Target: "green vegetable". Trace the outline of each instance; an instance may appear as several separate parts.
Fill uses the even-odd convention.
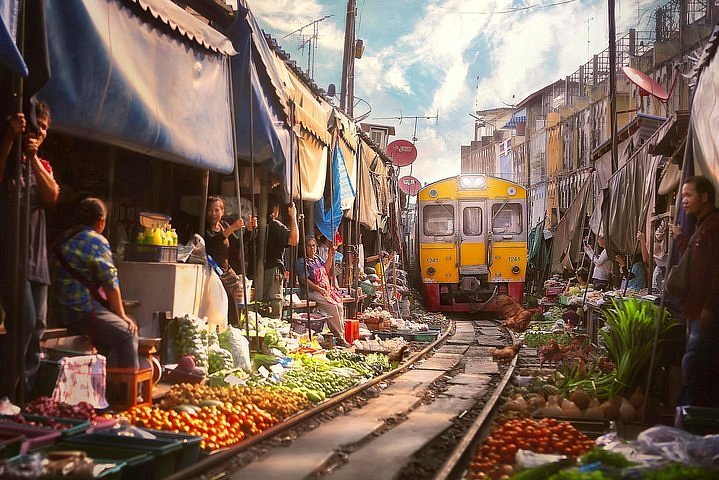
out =
[[[596,470],[589,472],[581,472],[575,469],[567,470],[556,473],[548,478],[548,480],[609,480],[615,477],[607,476],[600,470]]]
[[[253,355],[252,359],[253,363],[253,369],[257,370],[260,366],[264,366],[264,367],[269,369],[269,367],[275,364],[278,360],[275,356],[264,354],[257,353]]]
[[[580,458],[580,462],[583,464],[588,464],[596,462],[601,462],[603,465],[611,467],[622,468],[632,465],[622,454],[605,450],[600,447],[594,447]]]
[[[513,475],[512,480],[545,480],[555,473],[574,464],[576,462],[572,459],[568,458],[559,461],[542,465],[538,467],[521,470]]]
[[[643,387],[645,382],[651,354],[658,316],[657,308],[653,303],[635,299],[625,299],[621,301],[613,300],[613,307],[604,314],[608,330],[602,329],[601,334],[604,341],[608,355],[617,367],[615,384],[611,388],[611,396],[625,394],[635,390],[639,386]],[[665,314],[659,320],[659,344],[669,340],[669,335],[676,323]]]

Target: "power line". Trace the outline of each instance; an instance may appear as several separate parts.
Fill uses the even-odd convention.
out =
[[[443,10],[444,13],[450,13],[466,15],[486,15],[505,14],[516,13],[529,10],[548,8],[576,2],[578,0],[565,0],[563,1],[547,4],[536,4],[504,10],[496,11],[448,11],[441,7],[437,7]]]

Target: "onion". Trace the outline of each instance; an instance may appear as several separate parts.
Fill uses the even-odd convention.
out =
[[[586,410],[590,404],[591,400],[590,396],[581,388],[576,388],[569,398],[578,408],[582,410]]]
[[[600,408],[600,402],[595,398],[591,400],[591,401],[584,413],[584,417],[590,419],[603,419],[603,414]]]
[[[619,409],[619,417],[622,421],[626,422],[634,420],[636,418],[637,412],[636,410],[628,400],[624,398],[621,398],[621,403]]]

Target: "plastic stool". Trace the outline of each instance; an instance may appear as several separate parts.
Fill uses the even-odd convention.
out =
[[[111,407],[118,410],[125,410],[134,406],[147,405],[151,405],[152,401],[152,384],[153,370],[150,368],[135,370],[127,368],[107,368],[106,391],[106,397]]]

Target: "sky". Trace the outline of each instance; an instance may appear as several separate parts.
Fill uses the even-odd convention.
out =
[[[365,42],[364,55],[355,65],[356,116],[369,112],[366,122],[396,126],[395,138],[411,140],[414,134],[415,119],[401,117],[439,117],[416,120],[416,143],[418,156],[410,173],[425,183],[460,174],[460,146],[472,141],[474,120],[469,114],[480,110],[517,104],[533,92],[574,72],[594,55],[608,47],[608,9],[606,0],[357,0],[356,36]],[[347,0],[247,0],[260,25],[307,71],[309,48],[299,46],[315,33],[312,26],[293,32],[321,17],[330,16],[317,24],[318,37],[315,43],[313,77],[318,86],[326,89],[330,83],[340,86]],[[630,29],[650,30],[655,9],[667,0],[616,0],[618,37]],[[399,175],[409,175],[411,167],[404,167]]]

